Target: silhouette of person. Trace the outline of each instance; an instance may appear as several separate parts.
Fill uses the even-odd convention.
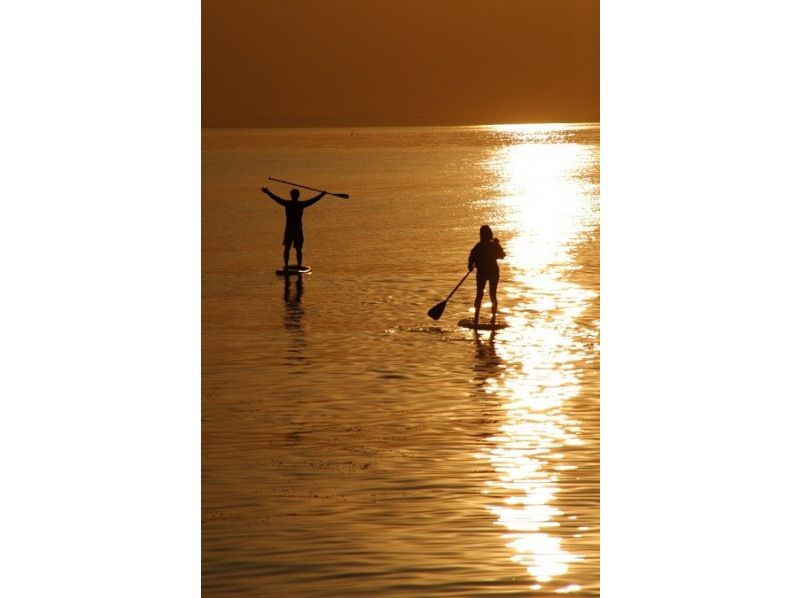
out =
[[[503,259],[506,255],[498,239],[493,237],[493,233],[489,225],[482,225],[479,231],[480,241],[474,246],[469,255],[468,264],[468,270],[470,271],[477,266],[477,290],[474,305],[475,309],[474,322],[478,323],[482,300],[486,283],[488,280],[492,311],[492,324],[495,320],[497,311],[497,290],[500,273],[496,259]]]
[[[306,208],[312,205],[324,197],[328,191],[324,191],[309,200],[299,201],[300,191],[295,188],[290,191],[291,200],[285,200],[274,194],[266,187],[262,187],[261,190],[279,204],[285,208],[286,220],[283,243],[284,247],[284,259],[285,269],[288,269],[289,256],[291,247],[294,246],[296,253],[298,267],[302,266],[302,249],[304,241],[302,222],[303,213]]]

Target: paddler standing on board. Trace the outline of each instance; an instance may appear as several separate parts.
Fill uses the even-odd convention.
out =
[[[309,200],[299,201],[300,191],[294,187],[290,192],[291,200],[286,200],[275,195],[266,187],[262,187],[261,190],[279,204],[285,208],[286,220],[283,243],[284,247],[284,269],[288,271],[289,267],[288,261],[291,247],[294,246],[296,253],[298,270],[302,265],[302,249],[304,240],[302,224],[303,211],[324,197],[328,191],[323,191]]]
[[[489,289],[492,311],[492,324],[495,323],[497,308],[497,289],[499,281],[499,267],[496,260],[503,259],[506,255],[498,239],[494,237],[491,228],[487,225],[482,225],[479,231],[480,241],[474,246],[469,255],[468,262],[468,270],[470,271],[477,266],[477,287],[474,305],[475,310],[474,317],[475,324],[479,323],[479,315],[484,294],[485,284],[489,281]]]

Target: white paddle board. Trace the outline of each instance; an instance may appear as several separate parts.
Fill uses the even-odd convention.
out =
[[[311,272],[311,268],[307,266],[302,266],[298,267],[297,265],[289,265],[287,269],[281,268],[276,271],[276,275],[291,275],[306,274]]]

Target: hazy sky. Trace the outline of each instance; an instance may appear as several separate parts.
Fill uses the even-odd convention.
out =
[[[599,120],[599,0],[202,0],[202,117],[204,126],[260,126],[476,124]]]

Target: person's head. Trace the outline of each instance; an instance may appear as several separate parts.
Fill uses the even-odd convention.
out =
[[[479,233],[481,241],[491,241],[493,238],[493,233],[491,228],[487,224],[480,227]]]
[[[297,201],[299,198],[300,193],[298,189],[294,188],[290,191],[290,195],[293,201]]]

